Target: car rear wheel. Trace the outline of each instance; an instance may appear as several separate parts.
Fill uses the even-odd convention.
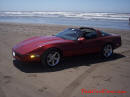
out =
[[[59,64],[61,59],[61,55],[59,51],[60,50],[54,49],[50,49],[46,51],[41,58],[42,63],[45,67],[45,65],[51,67],[53,67]]]
[[[106,44],[103,48],[103,49],[102,53],[103,57],[108,58],[112,56],[113,52],[113,48],[111,44]]]

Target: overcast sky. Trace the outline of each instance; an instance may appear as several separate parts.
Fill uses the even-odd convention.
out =
[[[86,12],[119,12],[130,13],[130,0],[0,0],[0,11],[72,11],[81,12],[79,11]]]

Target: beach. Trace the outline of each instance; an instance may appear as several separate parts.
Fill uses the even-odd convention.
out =
[[[51,68],[42,68],[42,65],[39,63],[30,63],[26,64],[13,61],[12,54],[12,47],[16,44],[28,38],[35,36],[44,36],[56,34],[64,29],[69,27],[73,27],[73,26],[50,24],[46,24],[16,23],[0,22],[0,55],[1,53],[0,60],[0,97],[87,97],[129,97],[130,93],[130,37],[130,30],[121,29],[103,28],[96,28],[105,31],[105,32],[114,33],[121,35],[122,41],[122,46],[113,52],[115,52],[112,58],[108,60],[104,60],[97,56],[89,56],[87,55],[65,58],[61,65],[59,67]],[[103,93],[88,94],[82,93],[81,89],[92,90],[94,89],[99,90],[105,89],[113,91],[115,90],[118,91],[126,91],[126,93],[107,93],[101,94]]]

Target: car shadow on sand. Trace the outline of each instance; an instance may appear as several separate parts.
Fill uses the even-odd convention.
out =
[[[125,57],[124,55],[120,54],[114,53],[112,57],[108,59],[106,59],[100,58],[102,57],[97,54],[88,55],[76,56],[63,58],[62,62],[58,65],[54,67],[50,68],[46,67],[43,67],[41,63],[25,63],[15,60],[13,60],[13,62],[14,66],[23,72],[28,73],[33,73],[48,72],[53,72],[62,70],[70,68],[76,68],[80,66],[91,66],[92,64],[104,62],[115,60]]]

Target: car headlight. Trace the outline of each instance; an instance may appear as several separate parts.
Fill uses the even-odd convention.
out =
[[[13,54],[14,57],[16,55],[14,51],[13,51],[12,55]]]

